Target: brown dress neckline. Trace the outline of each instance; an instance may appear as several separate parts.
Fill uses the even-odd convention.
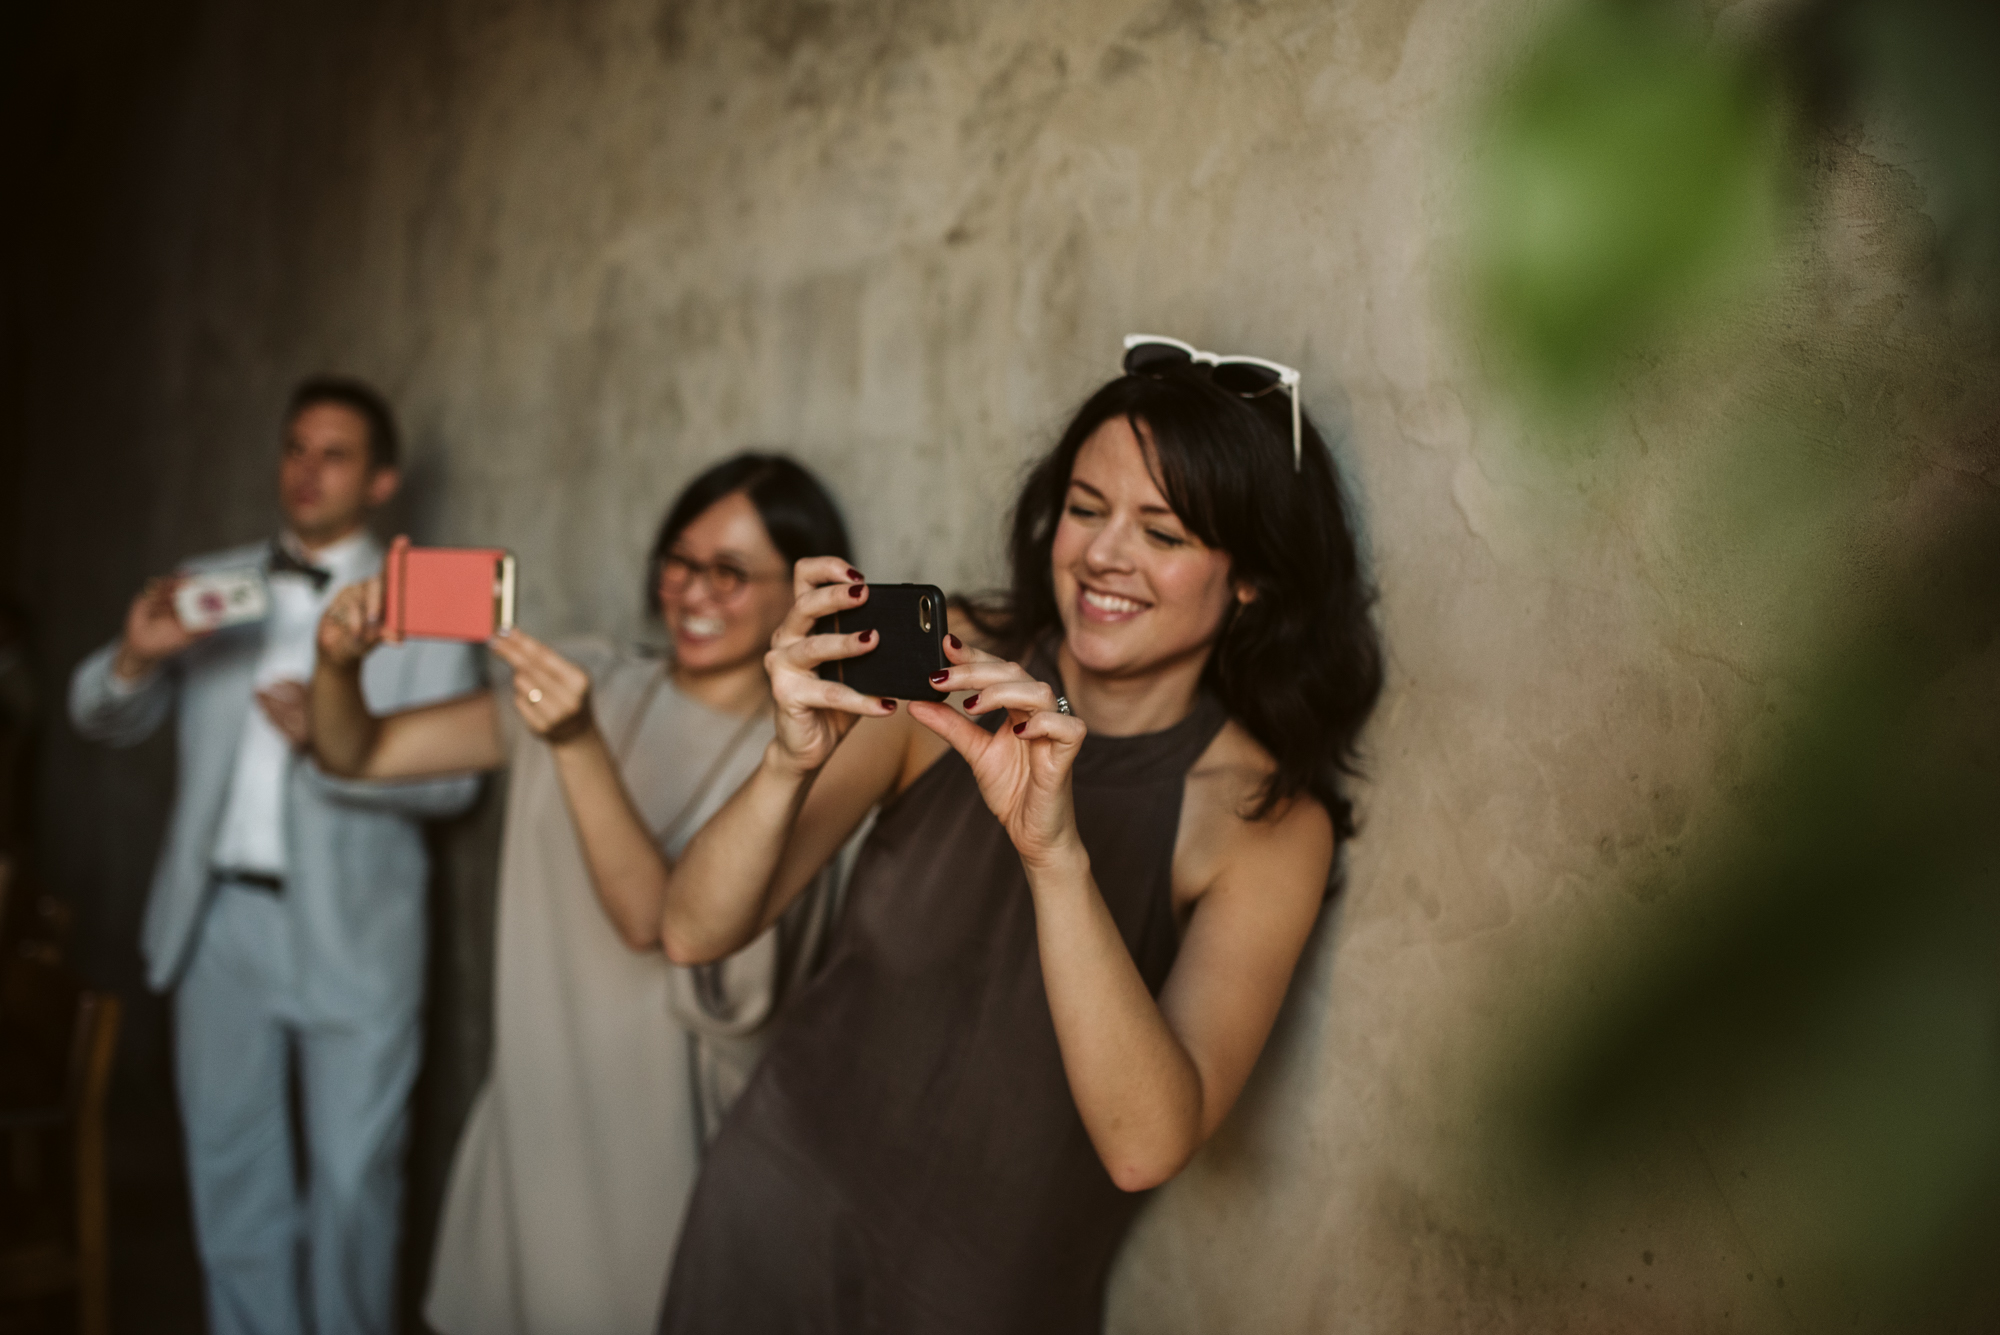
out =
[[[1187,764],[1192,765],[1227,720],[1222,704],[1207,690],[1198,690],[1191,709],[1180,721],[1154,732],[1116,736],[1091,732],[1072,767],[1072,782],[1104,787],[1142,785],[1159,781],[1162,765],[1170,764],[1197,737],[1202,743]],[[1056,654],[1047,648],[1035,653],[1027,666],[1031,673],[1057,691],[1058,696],[1066,694]]]

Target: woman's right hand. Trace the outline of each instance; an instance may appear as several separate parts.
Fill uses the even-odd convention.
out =
[[[514,700],[517,711],[530,732],[554,745],[577,739],[592,728],[591,679],[586,671],[517,626],[487,642],[490,650],[513,669]]]
[[[815,670],[824,662],[859,656],[877,647],[874,630],[843,634],[813,634],[814,623],[823,616],[864,606],[869,595],[862,573],[838,557],[817,557],[798,560],[794,572],[795,604],[775,633],[765,663],[775,706],[775,745],[788,767],[803,775],[822,768],[859,717],[884,717],[895,712],[895,701],[862,694],[849,686],[821,679]]]
[[[382,579],[378,576],[340,589],[323,614],[316,634],[319,660],[335,668],[352,667],[385,638],[382,624],[383,588]]]

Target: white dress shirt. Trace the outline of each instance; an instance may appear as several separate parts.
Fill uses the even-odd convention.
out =
[[[284,823],[285,790],[294,747],[253,699],[245,723],[211,861],[216,869],[284,876],[287,868]],[[309,681],[314,668],[317,624],[336,591],[371,574],[372,547],[365,532],[359,532],[311,554],[289,533],[280,539],[295,556],[333,572],[324,590],[317,592],[308,576],[288,571],[269,575],[270,609],[264,627],[264,644],[253,679],[257,690],[281,680]]]

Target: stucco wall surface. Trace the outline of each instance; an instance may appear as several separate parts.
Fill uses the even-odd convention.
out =
[[[1950,321],[1911,293],[1928,235],[1921,189],[1881,143],[1822,144],[1809,175],[1813,230],[1728,328],[1636,381],[1625,409],[1572,426],[1589,448],[1538,449],[1538,426],[1486,388],[1488,365],[1457,315],[1468,118],[1493,71],[1540,10],[1496,0],[1020,0],[609,0],[605,3],[211,4],[167,47],[104,234],[119,256],[45,332],[19,559],[62,667],[109,633],[142,574],[269,529],[274,416],[290,381],[321,367],[362,373],[388,388],[407,420],[412,486],[398,520],[428,541],[502,543],[520,555],[525,626],[637,634],[642,553],[673,490],[711,460],[745,445],[788,447],[825,476],[846,507],[869,575],[969,588],[996,582],[1001,526],[1018,477],[1084,395],[1116,370],[1121,334],[1146,330],[1299,365],[1309,409],[1334,432],[1371,547],[1392,678],[1373,730],[1347,894],[1321,928],[1252,1090],[1211,1147],[1150,1206],[1120,1264],[1108,1325],[1121,1333],[1817,1329],[1814,1307],[1758,1225],[1772,1204],[1667,1112],[1655,1148],[1624,1163],[1625,1214],[1532,1243],[1509,1211],[1509,1171],[1478,1164],[1485,1109],[1476,1075],[1509,1017],[1549,1003],[1548,944],[1582,931],[1643,936],[1663,906],[1647,887],[1693,826],[1724,816],[1743,770],[1782,722],[1798,636],[1832,608],[1824,572],[1865,580],[1951,477],[1968,404],[1992,388],[1942,371]],[[1716,515],[1755,422],[1811,435],[1805,401],[1880,423],[1894,478],[1839,513],[1792,515],[1781,554],[1761,524]],[[161,780],[61,739],[51,746],[51,855],[69,885],[129,903],[151,846],[91,838],[113,816],[144,835]]]

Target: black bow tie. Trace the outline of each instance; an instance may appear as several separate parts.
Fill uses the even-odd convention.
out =
[[[316,593],[323,593],[333,577],[333,572],[327,568],[311,564],[295,556],[280,543],[273,542],[269,558],[269,569],[272,574],[286,573],[300,575],[311,581]]]

